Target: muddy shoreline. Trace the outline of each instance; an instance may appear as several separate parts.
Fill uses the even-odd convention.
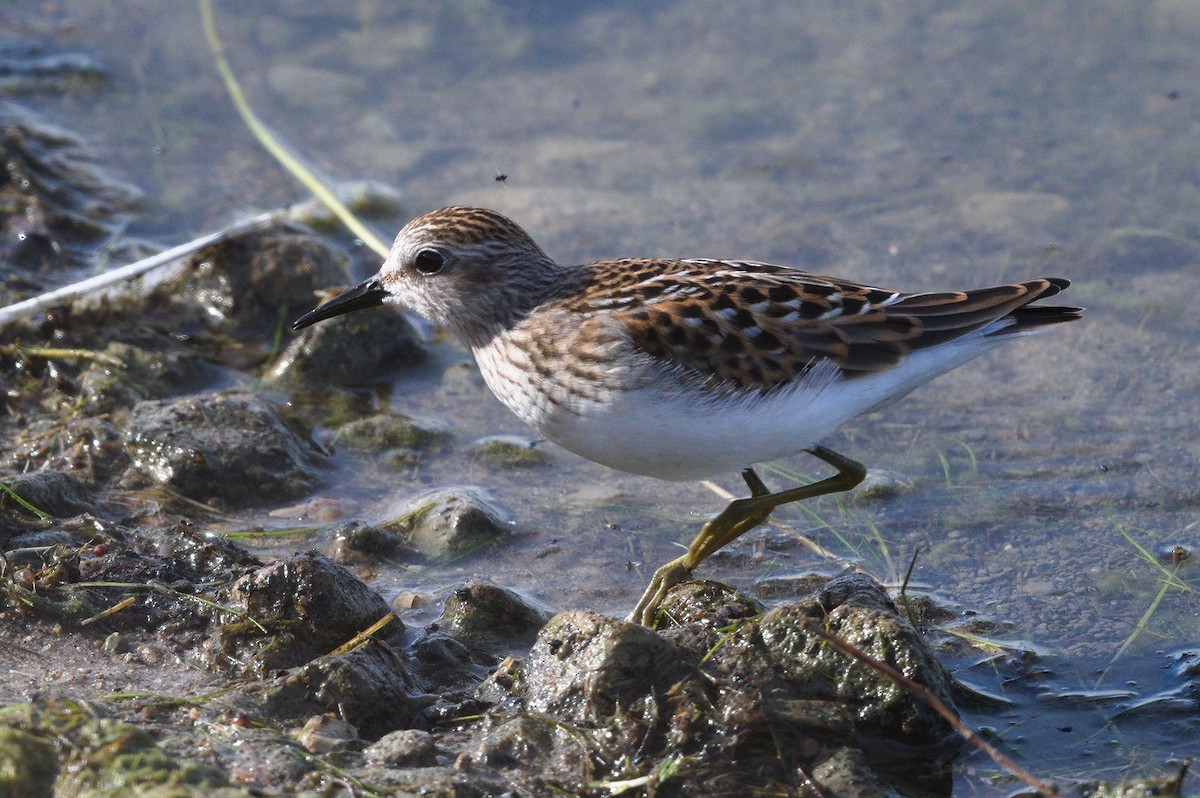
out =
[[[768,1],[748,11],[718,4],[564,4],[552,11],[486,3],[319,10],[295,3],[218,10],[218,28],[251,100],[277,131],[328,175],[369,176],[355,207],[385,237],[425,209],[456,202],[493,207],[521,223],[559,261],[631,255],[749,257],[909,290],[963,288],[1042,275],[1068,276],[1086,321],[995,353],[840,431],[829,444],[868,465],[870,490],[786,511],[705,563],[694,595],[655,633],[620,624],[656,564],[670,560],[723,501],[707,487],[619,475],[536,440],[490,396],[463,350],[402,314],[360,314],[293,336],[286,325],[330,290],[372,274],[379,260],[325,217],[293,206],[302,194],[243,130],[222,91],[192,7],[131,1],[119,15],[103,4],[59,0],[13,11],[0,52],[4,158],[0,196],[0,307],[283,205],[277,218],[147,280],[45,309],[0,329],[0,480],[25,502],[0,494],[0,761],[17,764],[20,790],[90,793],[112,780],[170,793],[615,794],[735,794],[738,783],[791,795],[839,784],[834,794],[1008,794],[1019,786],[1004,770],[950,738],[915,705],[885,719],[894,688],[845,674],[783,618],[823,619],[908,662],[932,685],[951,675],[947,698],[984,737],[1068,794],[1166,794],[1197,741],[1197,428],[1200,231],[1195,223],[1198,14],[1192,2],[1113,3],[1090,11],[1047,5],[798,6]],[[818,476],[804,457],[766,466],[764,478],[781,487]],[[855,726],[843,702],[861,699],[891,738]],[[884,586],[838,589],[855,572]]]

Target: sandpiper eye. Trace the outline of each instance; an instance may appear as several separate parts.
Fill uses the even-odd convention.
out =
[[[439,251],[432,249],[423,249],[418,251],[414,259],[414,268],[420,273],[426,275],[432,275],[437,273],[442,269],[444,262],[444,256]]]

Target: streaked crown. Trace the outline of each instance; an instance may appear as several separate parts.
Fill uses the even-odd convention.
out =
[[[480,345],[539,305],[562,281],[563,268],[554,263],[520,227],[502,215],[487,209],[457,206],[438,209],[414,218],[401,230],[379,275],[390,301],[405,305],[430,319],[451,329],[470,345]]]

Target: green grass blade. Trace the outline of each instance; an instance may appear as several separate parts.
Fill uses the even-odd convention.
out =
[[[267,151],[320,201],[343,222],[350,231],[380,256],[386,258],[390,248],[357,218],[300,160],[287,150],[279,140],[256,115],[247,100],[225,56],[222,43],[216,30],[210,0],[197,0],[204,30],[216,67],[239,114],[251,132]]]
[[[48,520],[52,518],[50,514],[38,508],[26,500],[14,491],[4,482],[0,482],[0,489],[22,507],[35,515],[42,520]]]

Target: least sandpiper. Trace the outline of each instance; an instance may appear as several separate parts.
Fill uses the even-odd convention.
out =
[[[385,302],[403,305],[452,331],[471,349],[488,387],[517,416],[563,448],[616,469],[671,480],[690,480],[739,469],[752,495],[734,501],[704,526],[683,556],[658,569],[631,617],[649,625],[666,593],[711,554],[764,521],[778,505],[853,488],[866,475],[863,466],[818,444],[848,420],[894,399],[1006,341],[1079,318],[1080,308],[1029,304],[1057,294],[1070,284],[1061,278],[1043,278],[975,290],[908,294],[753,261],[696,259],[618,259],[573,266],[558,265],[516,224],[492,210],[451,206],[416,217],[400,231],[379,273],[296,320],[294,328]],[[839,473],[818,482],[771,494],[751,466],[804,450],[834,467]]]

